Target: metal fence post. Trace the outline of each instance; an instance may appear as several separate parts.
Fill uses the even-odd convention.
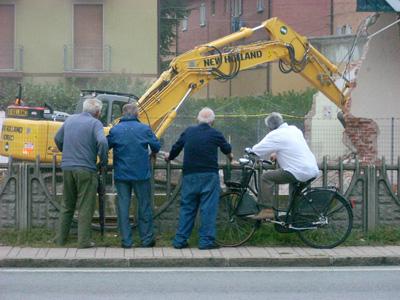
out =
[[[342,194],[343,192],[343,183],[344,177],[343,179],[344,174],[343,159],[340,155],[339,160],[339,168],[338,173],[339,171],[338,175],[339,183],[339,190]]]
[[[376,166],[374,165],[368,165],[367,170],[367,191],[366,204],[367,222],[366,226],[367,232],[376,228],[377,224],[377,181]]]
[[[28,207],[29,203],[28,198],[28,184],[29,186],[28,179],[28,165],[25,163],[20,163],[18,173],[18,182],[17,193],[16,202],[17,200],[16,206],[17,228],[20,230],[25,230],[29,229],[28,215],[29,211]]]
[[[325,156],[324,155],[322,164],[323,178],[323,183],[322,183],[325,188],[327,186],[328,178],[328,168],[327,157]]]
[[[394,117],[392,117],[391,120],[391,152],[390,150],[391,158],[391,165],[395,164],[394,163]],[[391,173],[391,182],[393,185],[393,170],[389,173]]]

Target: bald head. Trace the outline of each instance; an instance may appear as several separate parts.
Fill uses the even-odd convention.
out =
[[[202,108],[198,114],[197,119],[199,123],[203,123],[211,125],[214,121],[215,120],[215,116],[214,111],[207,107]]]

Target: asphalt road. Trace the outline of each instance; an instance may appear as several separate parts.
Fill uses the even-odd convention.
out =
[[[0,269],[0,300],[22,299],[26,300],[35,299],[45,300],[82,299],[228,299],[286,299],[290,300],[305,299],[365,300],[370,299],[399,299],[400,291],[400,267],[349,267],[344,268],[252,268],[178,269]]]

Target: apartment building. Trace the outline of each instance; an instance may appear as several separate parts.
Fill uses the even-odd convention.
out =
[[[141,1],[137,0],[24,0],[0,0],[0,77],[21,79],[30,78],[36,81],[51,81],[69,77],[80,78],[95,78],[100,76],[124,73],[133,76],[155,77],[158,71],[158,0]]]

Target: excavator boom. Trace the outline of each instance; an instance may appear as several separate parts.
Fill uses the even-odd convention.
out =
[[[204,45],[199,46],[177,57],[171,62],[170,66],[139,100],[140,119],[150,125],[158,137],[162,135],[176,117],[179,108],[183,101],[206,85],[212,80],[229,80],[235,77],[239,72],[265,63],[278,61],[281,69],[284,73],[297,72],[313,86],[324,94],[341,109],[348,99],[348,84],[340,89],[335,83],[335,79],[342,76],[335,65],[331,62],[308,42],[307,38],[296,33],[293,29],[277,18],[272,18],[253,28],[243,28],[239,31]],[[265,30],[269,38],[268,41],[259,42],[238,46],[232,45],[243,39],[252,36],[257,30]]]

